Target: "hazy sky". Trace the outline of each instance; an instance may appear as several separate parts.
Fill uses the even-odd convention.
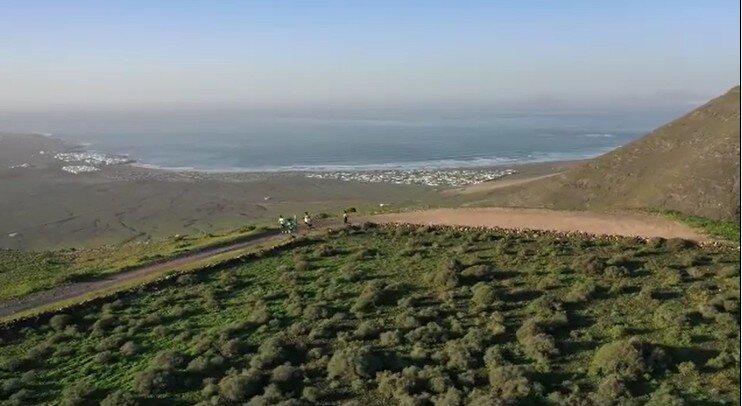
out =
[[[152,106],[191,105],[271,107],[312,106],[525,103],[660,101],[695,103],[724,91],[739,82],[739,2],[730,0],[658,1],[509,1],[281,1],[187,1],[73,1],[4,0],[0,7],[0,110],[63,108],[147,108]]]

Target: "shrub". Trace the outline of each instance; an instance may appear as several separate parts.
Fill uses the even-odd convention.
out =
[[[368,320],[360,323],[355,332],[355,335],[359,338],[364,339],[368,339],[378,334],[381,328],[377,322],[372,320]]]
[[[346,347],[336,350],[330,359],[327,368],[329,378],[333,378],[345,376],[350,377],[359,377],[368,378],[373,376],[382,366],[381,360],[374,354],[369,347],[357,344],[351,344]]]
[[[112,329],[115,325],[117,321],[116,317],[112,315],[102,315],[100,319],[95,322],[92,326],[92,331],[94,335],[102,335],[106,331]]]
[[[83,405],[91,403],[92,398],[94,394],[94,389],[90,387],[90,385],[81,383],[77,383],[67,387],[61,392],[61,404],[71,406]]]
[[[627,399],[631,397],[631,394],[625,384],[621,376],[614,374],[609,374],[601,381],[594,395],[595,401],[599,404],[616,404],[617,401]]]
[[[319,320],[323,319],[327,317],[329,312],[322,304],[318,303],[314,303],[309,305],[304,309],[303,313],[303,317],[308,320]]]
[[[103,339],[99,341],[95,348],[98,351],[103,351],[117,349],[121,346],[124,341],[124,337],[116,335],[112,335]]]
[[[602,259],[596,256],[591,254],[580,256],[575,259],[572,264],[572,268],[576,271],[592,275],[598,275],[602,273],[606,266],[606,262]]]
[[[136,400],[132,394],[119,390],[112,392],[107,396],[100,402],[100,406],[136,406],[140,403],[136,401]]]
[[[493,304],[496,300],[496,296],[494,288],[488,284],[482,282],[478,282],[472,289],[472,302],[475,306],[482,307],[487,307]]]
[[[420,323],[412,312],[408,310],[404,311],[395,317],[395,324],[397,328],[408,330],[406,329],[411,329],[419,327]]]
[[[317,403],[320,398],[321,394],[320,390],[315,387],[311,386],[305,386],[302,392],[302,398],[307,401],[313,403]]]
[[[429,322],[429,323],[406,334],[405,338],[411,342],[418,342],[430,344],[441,342],[448,337],[448,332],[435,322]]]
[[[155,368],[166,369],[175,369],[184,367],[188,361],[186,355],[183,354],[177,351],[168,350],[166,351],[162,351],[156,354],[152,361],[152,363]]]
[[[646,406],[684,406],[686,403],[683,398],[677,395],[675,389],[671,386],[663,382],[651,395],[648,402],[647,401]]]
[[[114,358],[113,354],[109,351],[104,351],[97,353],[94,358],[94,361],[100,364],[107,364],[111,362]]]
[[[49,324],[54,330],[58,331],[62,331],[66,327],[72,323],[72,317],[68,315],[64,314],[58,314],[51,317]]]
[[[224,358],[218,355],[213,357],[203,356],[197,357],[190,361],[186,368],[186,370],[190,372],[202,374],[206,374],[213,371],[218,368],[224,364]]]
[[[663,352],[646,344],[635,338],[621,340],[606,344],[599,348],[594,355],[589,368],[590,375],[603,376],[614,375],[620,378],[633,380],[638,378],[647,373],[664,366],[665,361],[665,357]]]
[[[604,276],[608,278],[617,279],[630,276],[629,270],[623,266],[619,266],[611,265],[606,267],[603,271]]]
[[[130,356],[135,355],[139,350],[138,346],[133,342],[132,341],[128,341],[121,346],[120,351],[123,355]]]
[[[402,335],[399,330],[393,330],[389,331],[385,331],[380,334],[379,341],[382,346],[387,346],[391,347],[396,346],[400,344],[402,340]]]
[[[731,266],[726,266],[722,268],[719,272],[719,275],[728,278],[739,276],[740,276],[740,267],[737,265],[729,265]]]
[[[194,284],[198,281],[198,277],[194,274],[192,273],[188,273],[190,274],[185,274],[178,277],[176,282],[180,285],[190,285]]]
[[[528,309],[533,315],[533,319],[544,325],[553,326],[566,325],[568,321],[566,312],[563,308],[562,302],[551,295],[544,295],[533,301],[528,305]]]
[[[433,287],[445,290],[456,288],[459,284],[459,278],[458,273],[463,269],[463,265],[455,259],[452,262],[428,274],[426,277],[427,282],[431,284]]]
[[[280,365],[273,370],[271,374],[271,381],[275,383],[282,383],[291,381],[295,379],[299,373],[299,369],[289,364]]]
[[[549,358],[559,353],[554,341],[553,337],[543,332],[535,320],[531,319],[525,321],[515,334],[524,352],[530,358],[541,363],[548,363]]]
[[[488,374],[491,390],[496,397],[507,402],[513,402],[527,397],[535,393],[540,392],[540,388],[529,381],[523,367],[512,365],[505,365],[489,368]]]
[[[671,238],[666,240],[664,245],[670,250],[673,251],[681,250],[692,247],[696,244],[691,241],[680,238]]]
[[[260,302],[252,309],[247,320],[252,323],[254,323],[258,325],[262,325],[268,323],[271,319],[271,314],[268,308],[264,303]]]
[[[686,309],[680,302],[674,301],[666,302],[661,305],[654,311],[653,318],[655,326],[662,328],[682,327],[687,325],[688,322],[686,313]]]
[[[375,280],[365,284],[363,289],[350,310],[354,312],[367,312],[371,310],[380,303],[385,293],[386,284],[383,281]]]
[[[444,348],[444,353],[447,361],[446,366],[453,369],[466,370],[470,369],[473,365],[475,361],[473,355],[467,347],[461,342],[456,340],[447,342]]]
[[[572,286],[572,287],[566,295],[565,297],[565,301],[574,303],[585,302],[590,300],[593,296],[596,290],[596,287],[592,279],[590,279],[583,281],[579,282]]]
[[[493,269],[489,266],[481,264],[477,265],[470,266],[466,268],[461,272],[461,276],[480,280],[487,279],[493,275]]]
[[[142,371],[135,375],[133,384],[136,391],[143,395],[148,395],[165,392],[172,387],[175,381],[171,370],[154,368]]]
[[[257,395],[263,388],[260,375],[254,371],[249,371],[242,374],[228,375],[221,379],[218,384],[219,390],[219,394],[228,401],[237,402],[246,400],[253,396]]]

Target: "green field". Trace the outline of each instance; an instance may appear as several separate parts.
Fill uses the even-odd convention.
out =
[[[440,228],[377,227],[367,226],[306,240],[239,265],[184,275],[165,285],[143,289],[35,322],[5,328],[0,347],[0,399],[9,404],[211,404],[484,405],[515,404],[650,404],[733,404],[739,399],[739,252],[725,247],[700,248],[681,240],[592,239],[551,234]]]
[[[217,246],[264,232],[265,228],[251,226],[219,234],[178,235],[165,239],[88,248],[44,251],[31,251],[0,249],[0,301],[17,298],[31,293],[56,287],[69,282],[87,280],[167,259],[186,252]]]

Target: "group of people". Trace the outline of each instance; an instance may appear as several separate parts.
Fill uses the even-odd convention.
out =
[[[279,215],[278,223],[282,234],[292,234],[296,231],[298,226],[297,221],[297,216],[295,215],[291,218],[284,218],[283,215]],[[310,230],[314,229],[311,217],[308,212],[304,212],[303,222],[306,227]],[[343,223],[348,225],[349,220],[347,211],[343,211]]]

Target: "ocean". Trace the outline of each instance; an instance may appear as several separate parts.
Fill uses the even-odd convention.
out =
[[[496,114],[480,117],[343,118],[242,115],[233,112],[216,114],[151,114],[136,116],[119,115],[76,117],[71,115],[45,116],[35,120],[30,116],[0,116],[0,128],[7,129],[51,133],[56,137],[85,145],[93,151],[127,156],[141,166],[181,170],[220,171],[311,171],[456,168],[591,158],[621,146],[643,135],[672,118],[676,112],[534,114],[530,113]]]

